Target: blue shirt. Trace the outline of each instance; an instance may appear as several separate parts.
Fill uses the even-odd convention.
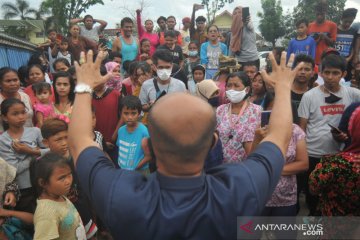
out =
[[[150,240],[155,239],[185,239],[189,240],[200,239],[236,239],[237,233],[237,216],[258,216],[277,185],[285,160],[279,148],[271,142],[260,143],[256,150],[248,156],[247,160],[237,164],[224,164],[209,170],[207,174],[194,177],[168,177],[156,172],[144,177],[141,173],[133,171],[116,170],[100,149],[95,147],[86,148],[79,156],[77,163],[77,171],[80,182],[100,218],[109,229],[114,239]]]
[[[337,35],[335,44],[335,48],[338,52],[339,50],[340,55],[344,57],[348,57],[351,53],[356,37],[357,33],[355,29],[350,28],[349,30],[342,30],[338,28],[337,33]]]
[[[218,44],[214,45],[213,46],[210,42],[206,42],[201,45],[201,46],[200,56],[201,64],[207,64],[206,68],[209,69],[217,69],[219,66],[219,57],[221,54],[226,55],[228,55],[228,51],[227,47],[224,43],[220,42]]]
[[[295,38],[292,39],[289,44],[287,54],[287,61],[292,53],[293,53],[296,55],[303,54],[311,56],[314,60],[315,58],[316,48],[316,44],[315,40],[311,37],[309,35],[306,39],[300,40],[299,40]]]
[[[128,132],[126,124],[120,128],[119,127],[118,134],[117,145],[119,148],[118,163],[120,168],[130,170],[135,170],[140,162],[144,157],[144,153],[141,144],[143,138],[148,138],[149,134],[146,126],[139,122],[137,128],[132,132]],[[148,164],[146,164],[140,169],[148,169]]]

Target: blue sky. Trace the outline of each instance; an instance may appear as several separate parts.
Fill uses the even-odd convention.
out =
[[[148,7],[146,7],[143,13],[143,19],[148,18],[154,20],[156,20],[159,15],[168,16],[173,15],[177,18],[177,22],[180,23],[182,18],[186,16],[191,17],[192,6],[195,2],[200,4],[201,0],[143,0],[147,3]],[[140,5],[139,3],[141,0],[104,0],[105,5],[97,5],[88,9],[87,14],[91,14],[96,18],[102,19],[108,22],[108,28],[115,28],[115,24],[120,22],[121,18],[130,15],[121,8],[125,4],[131,9],[136,10]],[[240,3],[240,1],[235,1],[236,3],[229,4],[218,12],[225,10],[225,9],[231,12],[234,7],[238,5],[248,6],[255,26],[257,27],[259,23],[259,19],[256,17],[256,13],[262,10],[260,0],[254,0],[252,1],[247,1],[247,4]],[[297,0],[282,0],[282,5],[284,12],[296,6]],[[346,8],[353,7],[360,9],[360,0],[347,0],[346,4]],[[42,0],[28,0],[32,8],[38,8]],[[199,10],[196,15],[206,15],[205,10]],[[360,21],[360,11],[356,20],[356,21]],[[0,12],[0,18],[4,15]],[[5,2],[7,0],[1,0],[1,2]],[[13,1],[9,0],[7,1],[11,2]]]

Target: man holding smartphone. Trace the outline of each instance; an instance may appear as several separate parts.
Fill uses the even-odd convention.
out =
[[[254,64],[259,70],[260,64],[256,43],[256,35],[253,24],[252,24],[250,15],[248,7],[236,7],[233,12],[233,18],[231,28],[230,37],[229,56],[235,56],[238,62],[242,65],[250,63]]]

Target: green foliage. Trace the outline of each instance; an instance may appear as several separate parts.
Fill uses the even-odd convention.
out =
[[[207,13],[207,21],[210,26],[213,21],[214,21],[217,11],[221,9],[228,3],[230,3],[229,4],[234,2],[234,0],[211,0],[213,1],[207,0],[202,0],[202,4],[205,6]]]
[[[94,5],[99,4],[105,5],[102,0],[44,0],[43,2],[44,8],[50,11],[52,16],[47,20],[47,24],[54,28],[58,31],[63,33],[67,32],[69,21],[74,18],[79,18],[83,12],[84,14],[88,8]]]
[[[263,11],[258,13],[258,17],[260,18],[260,22],[259,27],[261,33],[265,40],[272,43],[272,44],[274,48],[276,40],[285,35],[285,31],[284,18],[282,13],[283,11],[281,5],[281,1],[279,0],[261,0],[262,7]]]
[[[4,12],[4,19],[10,19],[19,18],[22,20],[30,19],[34,19],[35,18],[28,16],[31,14],[35,14],[36,12],[36,10],[30,7],[28,2],[24,0],[16,0],[16,2],[14,3],[10,2],[6,2],[1,5],[1,7]]]

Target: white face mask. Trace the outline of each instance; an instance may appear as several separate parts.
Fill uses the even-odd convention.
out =
[[[157,76],[158,76],[160,80],[165,81],[169,79],[171,75],[172,69],[158,69],[157,72]]]
[[[238,103],[242,101],[245,97],[247,93],[245,87],[245,89],[241,91],[233,90],[233,89],[226,91],[226,96],[230,101],[232,103]]]

